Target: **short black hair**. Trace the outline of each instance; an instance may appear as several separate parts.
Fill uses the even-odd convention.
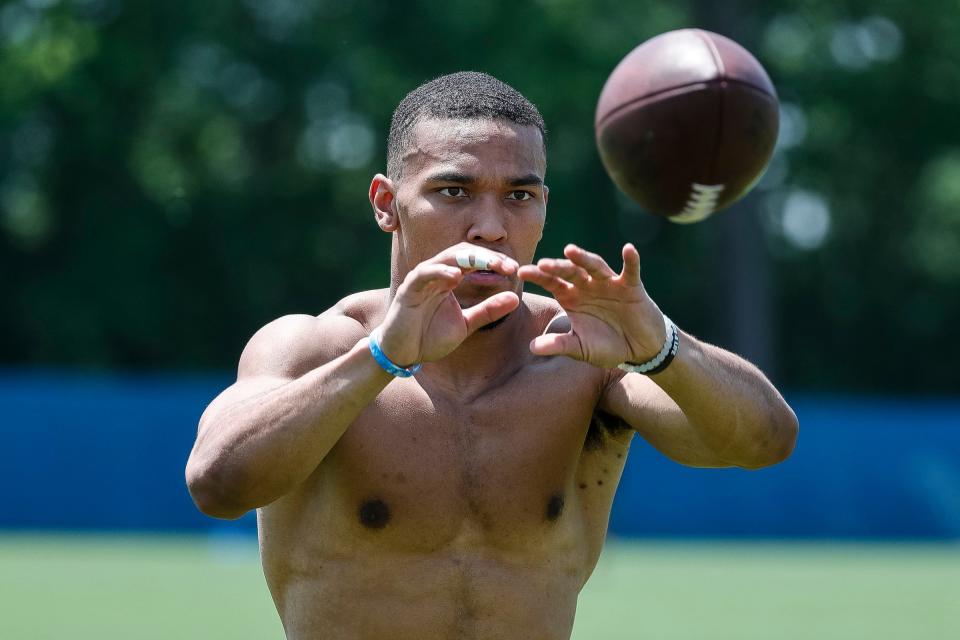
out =
[[[545,144],[546,138],[546,128],[542,117],[536,106],[511,86],[485,73],[472,71],[465,71],[441,76],[423,84],[406,95],[393,113],[388,140],[387,171],[390,178],[397,179],[401,176],[403,154],[409,142],[410,134],[418,122],[427,119],[502,119],[524,126],[535,126],[540,132]]]

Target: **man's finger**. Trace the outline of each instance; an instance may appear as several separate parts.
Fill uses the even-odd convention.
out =
[[[518,296],[512,292],[500,292],[471,307],[463,310],[463,316],[466,323],[468,333],[472,333],[482,327],[503,317],[518,307],[520,301]]]
[[[502,253],[469,243],[461,243],[451,247],[437,255],[433,260],[439,262],[465,270],[488,270],[495,271],[508,276],[514,275],[519,267],[517,261]]]
[[[525,265],[519,269],[518,275],[522,280],[531,282],[541,287],[556,296],[567,292],[573,285],[553,275],[546,273],[537,266],[533,265]]]
[[[572,331],[560,334],[551,333],[539,336],[531,341],[530,346],[530,351],[536,355],[547,356],[563,355],[582,360],[584,357],[582,350],[582,346],[579,337]]]
[[[616,276],[615,272],[613,271],[602,257],[597,254],[587,251],[574,244],[568,244],[564,249],[564,255],[572,262],[586,270],[591,277],[601,279],[608,279]]]
[[[537,265],[540,269],[548,274],[561,278],[576,285],[583,285],[590,281],[590,277],[586,270],[569,260],[563,259],[550,259],[548,258],[539,260]]]
[[[622,248],[623,266],[623,270],[620,276],[628,286],[637,286],[641,284],[640,271],[640,259],[638,251],[632,243],[628,243]]]
[[[410,272],[410,278],[408,282],[409,291],[418,293],[423,291],[432,284],[440,283],[454,287],[462,278],[463,274],[459,269],[443,264],[421,264]]]

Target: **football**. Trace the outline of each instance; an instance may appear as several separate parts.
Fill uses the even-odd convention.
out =
[[[744,196],[762,175],[772,155],[779,130],[779,105],[775,88],[763,67],[748,51],[729,38],[699,29],[685,29],[664,33],[637,46],[616,66],[602,89],[596,110],[595,133],[602,162],[614,183],[645,210],[683,224],[700,221]]]

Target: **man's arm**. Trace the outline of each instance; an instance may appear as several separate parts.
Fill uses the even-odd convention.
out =
[[[758,369],[737,356],[682,333],[679,352],[667,369],[650,377],[635,373],[624,374],[614,368],[621,362],[645,362],[660,351],[666,335],[662,314],[645,290],[640,278],[639,253],[629,244],[623,248],[624,267],[619,275],[599,256],[569,244],[564,251],[566,259],[541,259],[537,264],[521,267],[520,277],[540,285],[553,295],[569,316],[568,332],[543,334],[532,341],[530,350],[537,355],[564,355],[611,370],[611,380],[601,397],[599,407],[624,419],[662,452],[682,463],[699,466],[738,466],[754,468],[780,462],[792,451],[797,435],[797,418],[781,396]]]
[[[237,380],[209,405],[200,420],[198,436],[186,469],[188,489],[201,511],[216,518],[237,518],[249,510],[270,503],[306,479],[368,403],[393,379],[370,356],[365,331],[356,321],[341,315],[326,314],[317,318],[309,316],[288,316],[272,322],[254,335],[241,356]]]
[[[197,439],[185,469],[190,494],[202,512],[215,517],[236,518],[251,509],[271,503],[308,478],[346,430],[393,377],[384,371],[371,355],[366,330],[358,322],[333,309],[318,318],[290,315],[266,326],[252,338],[241,357],[237,382],[217,397],[202,415]],[[379,327],[381,350],[390,361],[402,365],[439,360],[480,327],[501,318],[518,306],[520,300],[513,292],[501,292],[468,309],[461,309],[452,292],[464,277],[456,257],[463,252],[485,256],[485,267],[509,276],[515,274],[519,265],[507,256],[465,242],[448,249],[411,269],[397,290]]]
[[[798,428],[796,416],[776,389],[755,366],[731,353],[700,341],[684,333],[680,339],[680,348],[674,360],[664,371],[652,376],[613,370],[611,381],[600,399],[600,408],[622,418],[656,448],[675,461],[691,466],[759,468],[781,462],[789,456],[795,444]]]

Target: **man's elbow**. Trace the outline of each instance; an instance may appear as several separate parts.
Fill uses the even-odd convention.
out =
[[[763,439],[762,445],[754,448],[751,455],[737,466],[749,469],[757,469],[776,465],[786,460],[794,451],[798,437],[799,423],[795,414],[786,404],[782,410],[770,418],[767,428],[770,437]]]
[[[231,480],[231,473],[224,469],[223,465],[198,463],[192,456],[186,467],[186,482],[188,490],[197,508],[204,514],[215,518],[232,520],[238,519],[251,509],[239,503],[236,490],[237,483]]]

